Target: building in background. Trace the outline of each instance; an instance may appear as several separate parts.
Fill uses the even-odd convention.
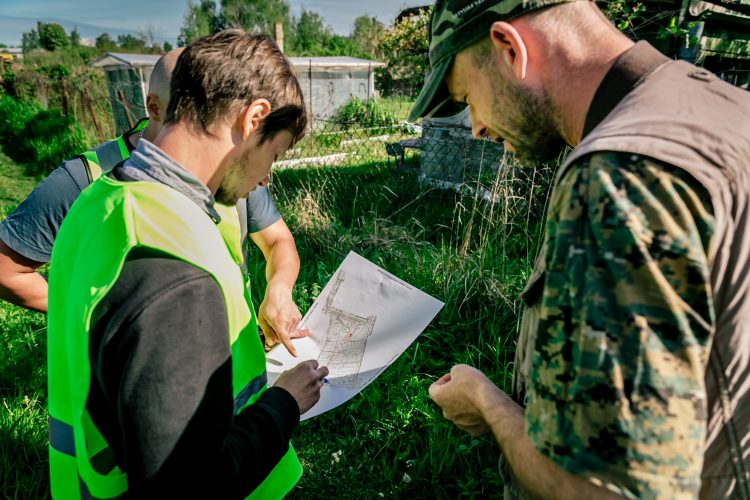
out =
[[[363,59],[342,56],[340,57],[294,57],[290,58],[296,72],[304,97],[308,112],[313,125],[332,117],[341,106],[353,98],[364,100],[374,99],[376,95],[375,86],[375,68],[384,67],[385,63]]]
[[[115,126],[115,131],[118,135],[130,129],[142,118],[146,117],[145,99],[152,70],[161,55],[114,53],[110,52],[94,60],[90,66],[103,68],[105,72],[108,90]]]

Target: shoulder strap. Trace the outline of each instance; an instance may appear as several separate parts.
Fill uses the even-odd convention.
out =
[[[89,183],[89,184],[99,178],[102,174],[102,170],[99,164],[99,160],[97,154],[93,150],[89,150],[76,157],[81,159],[85,167]]]

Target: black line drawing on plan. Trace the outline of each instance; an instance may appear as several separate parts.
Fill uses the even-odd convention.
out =
[[[356,385],[368,338],[372,334],[376,320],[375,316],[363,317],[335,307],[333,303],[341,284],[345,278],[345,271],[339,271],[334,284],[326,300],[323,313],[330,317],[327,335],[318,359],[320,366],[327,366],[329,370],[329,384],[348,387],[354,389]]]

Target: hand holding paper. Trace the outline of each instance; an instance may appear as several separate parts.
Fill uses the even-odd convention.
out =
[[[312,332],[311,336],[292,341],[298,355],[295,359],[285,349],[277,347],[267,354],[267,369],[270,383],[276,380],[280,374],[305,360],[316,360],[330,371],[320,393],[320,401],[301,417],[305,420],[341,405],[360,392],[404,352],[442,308],[443,303],[422,292],[351,251],[308,311],[299,326]]]

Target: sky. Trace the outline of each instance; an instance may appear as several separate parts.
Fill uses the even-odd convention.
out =
[[[4,0],[0,0],[0,43],[13,46],[20,45],[21,34],[36,27],[36,21],[57,22],[70,31],[75,25],[83,37],[94,38],[105,30],[116,38],[118,34],[143,32],[150,29],[159,38],[174,44],[187,8],[187,0]],[[433,0],[377,0],[371,1],[349,0],[288,0],[293,14],[297,17],[302,9],[318,12],[335,33],[345,35],[350,33],[355,17],[365,14],[376,17],[387,26],[391,25],[396,15],[404,8],[433,3]]]

